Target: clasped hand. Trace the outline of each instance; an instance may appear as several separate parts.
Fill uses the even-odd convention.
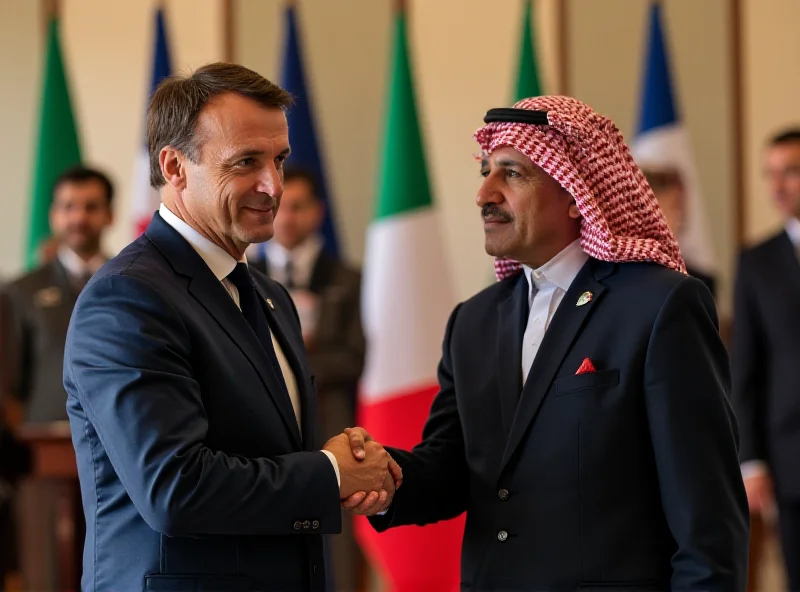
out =
[[[342,433],[330,439],[323,448],[334,455],[338,464],[340,475],[340,497],[342,501],[342,507],[356,514],[373,515],[388,508],[396,490],[402,484],[402,470],[380,443],[374,441],[364,428],[348,428]]]

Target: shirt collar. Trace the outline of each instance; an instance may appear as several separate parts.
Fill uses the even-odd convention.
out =
[[[791,241],[796,249],[800,249],[800,220],[794,217],[790,217],[787,221],[785,225],[785,229]]]
[[[71,276],[79,277],[87,273],[91,276],[98,271],[107,260],[103,255],[99,254],[95,255],[87,261],[85,261],[73,251],[67,247],[62,245],[59,249],[57,255],[59,261]]]
[[[291,259],[295,269],[306,270],[310,270],[318,256],[323,246],[323,239],[315,233],[290,251],[275,241],[269,241],[266,245],[266,257],[271,267],[278,268],[284,268],[289,259]]]
[[[164,221],[179,233],[193,248],[203,260],[218,280],[223,280],[235,269],[237,262],[229,253],[205,237],[171,211],[162,203],[159,208],[159,213]],[[242,262],[246,262],[246,257],[242,256]]]
[[[580,244],[580,240],[576,239],[549,261],[537,269],[533,269],[528,266],[522,266],[529,285],[529,290],[532,294],[533,287],[540,288],[544,282],[548,282],[563,290],[567,291],[575,278],[589,257],[583,250]]]

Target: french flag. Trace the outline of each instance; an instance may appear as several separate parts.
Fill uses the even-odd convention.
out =
[[[684,220],[677,237],[687,266],[691,269],[709,276],[716,276],[717,262],[712,245],[710,229],[696,169],[694,165],[689,138],[678,111],[670,71],[670,62],[665,41],[660,2],[653,2],[650,7],[649,18],[649,39],[643,79],[638,130],[631,147],[634,158],[640,167],[659,170],[668,169],[675,170],[680,174],[685,193]]]
[[[149,159],[146,138],[143,138],[136,161],[131,204],[131,211],[135,236],[138,236],[144,232],[160,202],[158,191],[151,187],[150,180]],[[172,73],[170,54],[167,38],[165,19],[163,8],[157,8],[155,16],[155,45],[153,53],[153,63],[148,101],[160,83]]]

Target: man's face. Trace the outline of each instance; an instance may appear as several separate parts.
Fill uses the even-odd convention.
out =
[[[199,155],[196,163],[184,157],[180,161],[185,170],[185,182],[178,192],[181,206],[190,223],[212,240],[230,252],[242,253],[250,243],[263,242],[273,237],[273,222],[283,194],[283,164],[290,151],[287,120],[282,109],[264,107],[252,100],[230,92],[216,98],[205,107],[198,118],[196,134]]]
[[[52,233],[59,243],[65,245],[80,256],[91,257],[100,251],[103,231],[113,220],[104,185],[96,179],[78,182],[69,181],[60,184],[55,190],[50,211],[50,224]]]
[[[570,196],[557,182],[520,152],[510,147],[503,147],[497,149],[482,162],[481,171],[484,180],[477,196],[477,203],[484,221],[485,247],[489,255],[510,258],[535,268],[544,264],[580,235],[580,215]]]
[[[800,142],[790,142],[769,147],[766,153],[764,174],[772,197],[782,215],[786,217],[800,218]]]
[[[319,229],[322,222],[323,212],[323,207],[318,198],[313,194],[311,185],[305,179],[296,178],[285,183],[279,215],[275,218],[274,227],[275,235],[273,239],[288,250],[292,250],[303,242]]]

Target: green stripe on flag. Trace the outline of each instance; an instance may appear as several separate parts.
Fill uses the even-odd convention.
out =
[[[31,205],[29,212],[29,223],[25,253],[25,265],[28,270],[38,264],[37,252],[41,242],[50,235],[49,220],[52,186],[59,175],[68,168],[81,162],[80,148],[65,73],[59,39],[59,27],[56,19],[51,19],[48,29],[46,55],[41,99],[38,138],[34,163]]]
[[[522,33],[514,102],[526,98],[542,95],[542,90],[536,56],[533,26],[533,0],[526,0]]]
[[[394,40],[393,61],[388,102],[382,163],[380,169],[378,195],[374,219],[379,219],[416,209],[430,206],[432,201],[415,101],[412,76],[408,50],[405,15],[398,10],[394,28]]]

